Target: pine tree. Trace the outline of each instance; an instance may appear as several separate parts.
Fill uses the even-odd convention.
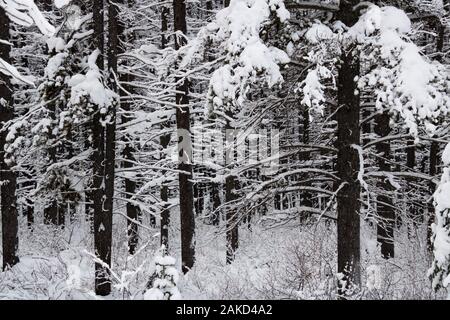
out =
[[[342,276],[339,282],[339,293],[345,295],[348,288],[352,285],[359,286],[361,282],[360,275],[360,201],[361,186],[357,176],[361,165],[357,147],[360,146],[360,101],[356,79],[360,76],[359,53],[351,42],[344,45],[340,59],[337,94],[338,98],[338,109],[336,113],[337,127],[337,135],[336,146],[338,150],[337,161],[337,170],[341,189],[337,197],[337,212],[338,220],[337,225],[338,241],[338,271]],[[349,1],[340,1],[340,9],[336,17],[349,27],[354,25],[358,20],[358,13],[353,9],[360,1],[355,0]]]
[[[176,111],[177,128],[179,148],[179,163],[178,167],[179,173],[180,212],[181,218],[181,230],[182,264],[183,273],[187,273],[193,266],[195,261],[195,221],[193,205],[193,185],[192,180],[193,176],[192,161],[192,146],[190,126],[189,87],[188,78],[177,78],[178,86],[177,85],[176,104],[179,106]],[[183,36],[187,34],[186,13],[186,5],[185,0],[173,0],[174,28],[176,32],[175,47],[176,50],[180,49],[186,42]]]
[[[144,297],[145,300],[180,300],[181,296],[177,285],[179,277],[178,272],[175,267],[175,259],[172,257],[167,255],[167,250],[163,245],[154,258],[155,269],[148,285],[150,288],[145,292]]]
[[[162,209],[160,215],[160,231],[161,235],[160,240],[161,245],[169,251],[169,237],[170,215],[170,210],[168,209],[169,191],[169,187],[165,181],[161,186],[160,192],[160,196],[162,203]],[[166,49],[168,40],[167,38],[168,24],[170,10],[164,3],[161,7],[161,45],[160,47],[162,50]],[[161,157],[164,158],[164,153],[170,142],[170,134],[163,134],[160,138],[160,143],[162,148]],[[170,122],[166,122],[161,125],[161,130],[166,130],[170,128]],[[163,172],[162,174],[164,175],[167,173]]]
[[[5,148],[6,138],[8,133],[5,127],[6,123],[14,119],[14,109],[12,93],[13,89],[10,77],[0,70],[0,122],[2,125],[2,129],[0,133],[0,165],[1,197],[2,236],[2,242],[3,270],[13,266],[20,261],[17,255],[18,245],[18,218],[16,194],[16,174],[5,161]],[[0,39],[6,41],[10,40],[10,22],[8,17],[4,8],[0,6]],[[11,49],[9,44],[0,42],[0,63],[4,62],[11,63],[10,53]]]

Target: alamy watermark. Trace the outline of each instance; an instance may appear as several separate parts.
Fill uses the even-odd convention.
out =
[[[176,135],[172,141],[178,141],[177,145],[172,148],[171,153],[171,160],[178,163],[187,163],[209,167],[219,166],[230,168],[234,166],[245,166],[259,168],[261,174],[268,175],[274,174],[279,170],[280,150],[280,131],[275,129],[267,130],[266,129],[255,131],[233,129],[221,130],[195,127],[190,131],[181,129],[177,130]]]

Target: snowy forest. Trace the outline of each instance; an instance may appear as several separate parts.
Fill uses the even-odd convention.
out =
[[[1,241],[0,300],[441,300],[450,299],[450,0],[317,0],[0,0],[0,159]]]

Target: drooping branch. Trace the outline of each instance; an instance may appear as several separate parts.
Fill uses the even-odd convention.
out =
[[[290,1],[286,4],[286,8],[288,9],[315,10],[330,11],[334,12],[339,10],[339,8],[337,4],[327,3],[322,3],[314,1]]]

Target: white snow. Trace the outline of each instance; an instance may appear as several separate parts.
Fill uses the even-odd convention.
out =
[[[366,268],[367,277],[366,284],[366,286],[369,291],[378,290],[380,290],[382,286],[382,277],[380,267],[377,265],[371,265]]]
[[[335,34],[333,32],[329,27],[321,23],[314,23],[307,31],[305,35],[305,37],[310,43],[315,44],[319,43],[320,41],[329,40],[335,38]]]
[[[89,96],[91,102],[101,108],[106,108],[112,105],[113,101],[116,97],[116,94],[104,86],[101,80],[102,78],[98,68],[95,62],[99,54],[99,50],[95,50],[90,56],[88,62],[89,69],[85,75],[75,75],[70,79],[69,84],[71,91],[70,103],[74,105],[80,104],[82,97]]]
[[[0,2],[0,4],[5,10],[12,22],[25,26],[30,26],[34,24],[38,27],[42,34],[49,36],[52,36],[56,31],[54,27],[50,24],[39,10],[33,0],[4,0]]]
[[[66,6],[71,3],[71,0],[54,0],[54,3],[56,7],[60,9]]]
[[[222,49],[226,56],[226,63],[215,71],[211,78],[208,96],[210,100],[210,108],[220,108],[241,105],[251,84],[256,82],[265,83],[270,87],[281,83],[283,79],[280,70],[280,66],[290,61],[288,56],[283,50],[266,45],[260,37],[260,33],[264,24],[269,21],[272,11],[283,23],[289,19],[289,13],[281,0],[231,0],[229,7],[223,9],[218,12],[215,19],[199,32],[199,39],[191,42],[191,47],[187,50],[188,56],[185,60],[191,60],[192,53],[200,48],[202,43],[210,39]]]

